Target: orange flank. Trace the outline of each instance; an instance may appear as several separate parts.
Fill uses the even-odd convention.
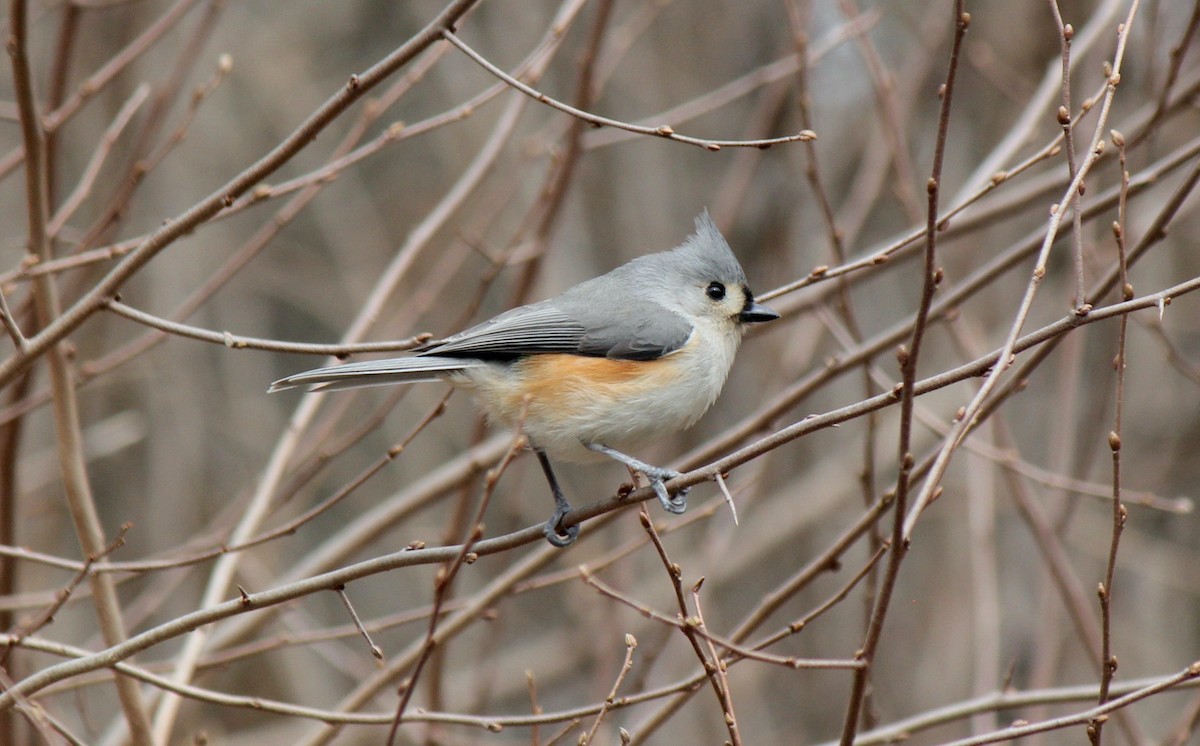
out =
[[[519,371],[519,383],[513,392],[515,400],[513,409],[519,410],[524,397],[529,396],[531,409],[545,407],[569,416],[584,407],[593,406],[606,400],[630,399],[654,391],[660,391],[678,377],[677,360],[669,356],[650,361],[617,360],[568,354],[543,354],[530,356],[517,364]]]
[[[576,461],[603,459],[584,446],[592,442],[615,448],[629,447],[665,431],[671,432],[689,428],[715,398],[723,376],[695,376],[696,365],[689,365],[699,346],[691,340],[681,348],[658,359],[642,361],[619,360],[570,354],[546,353],[528,355],[508,365],[496,364],[466,369],[452,378],[453,383],[471,389],[493,422],[509,426],[520,424],[535,445],[553,451],[558,457]],[[696,406],[696,395],[703,396],[705,407]]]

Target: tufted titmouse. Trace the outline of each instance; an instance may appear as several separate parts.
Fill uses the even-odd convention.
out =
[[[681,514],[686,508],[686,489],[672,499],[663,483],[680,473],[644,463],[617,450],[689,427],[714,403],[726,379],[746,324],[775,320],[779,314],[754,301],[741,266],[706,211],[695,219],[696,231],[674,250],[642,256],[601,276],[572,287],[557,297],[511,310],[446,339],[423,346],[407,357],[353,363],[307,371],[274,382],[270,392],[308,384],[321,391],[384,384],[443,380],[472,392],[492,421],[512,425],[519,420],[552,489],[556,509],[542,530],[553,545],[567,546],[577,538],[578,526],[561,527],[561,520],[570,510],[546,454],[576,462],[607,456],[647,476],[665,510]]]

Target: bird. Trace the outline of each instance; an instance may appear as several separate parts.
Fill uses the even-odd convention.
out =
[[[706,210],[695,218],[695,231],[672,250],[642,255],[600,276],[584,281],[549,299],[514,308],[442,340],[427,343],[403,357],[347,363],[305,371],[274,381],[269,392],[301,387],[327,391],[378,385],[441,381],[469,391],[493,424],[520,427],[539,462],[554,498],[554,511],[542,531],[553,546],[564,547],[578,539],[579,524],[563,527],[562,520],[571,510],[552,468],[550,458],[580,463],[610,458],[645,476],[665,511],[678,514],[686,510],[686,488],[670,496],[664,482],[680,476],[678,471],[649,464],[626,453],[639,445],[691,427],[715,402],[726,380],[745,330],[751,325],[779,319],[779,313],[756,301],[735,255]]]

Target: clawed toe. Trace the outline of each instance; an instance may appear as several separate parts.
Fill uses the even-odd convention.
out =
[[[579,525],[573,525],[563,529],[561,522],[567,511],[556,510],[549,520],[543,525],[543,533],[548,542],[554,546],[560,548],[568,546],[576,541],[579,533]]]
[[[680,472],[670,469],[650,465],[599,443],[584,442],[583,445],[590,450],[604,454],[625,465],[631,469],[644,475],[649,481],[665,511],[677,514],[683,513],[686,509],[688,487],[681,488],[673,498],[665,488],[665,482],[683,476]]]
[[[677,514],[681,514],[685,512],[687,507],[687,494],[689,490],[687,487],[680,489],[673,498],[666,489],[664,482],[660,479],[656,479],[651,484],[664,510],[671,513]]]
[[[655,492],[663,509],[670,513],[679,514],[684,513],[687,507],[687,494],[690,488],[684,487],[678,490],[676,495],[672,497],[665,487],[665,481],[679,477],[681,473],[671,469],[655,467],[642,471],[651,481],[651,485]]]

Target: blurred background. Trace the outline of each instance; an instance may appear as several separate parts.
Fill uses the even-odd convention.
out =
[[[1063,33],[1047,2],[974,1],[956,69],[940,184],[939,285],[918,361],[918,379],[938,376],[1001,348],[1017,320],[1052,213],[1097,136],[1105,144],[1080,189],[1080,220],[1063,219],[1021,333],[1073,318],[1085,322],[1017,355],[951,462],[899,568],[861,700],[849,668],[880,608],[888,555],[869,563],[892,529],[900,422],[898,406],[855,408],[902,380],[895,348],[909,342],[921,294],[927,194],[956,22],[954,4],[819,0],[481,1],[454,24],[460,39],[496,66],[558,100],[607,117],[708,140],[746,141],[816,132],[815,142],[710,149],[611,127],[594,127],[516,92],[446,41],[429,44],[250,185],[226,186],[449,6],[443,1],[71,1],[27,4],[27,50],[45,142],[51,263],[29,261],[28,175],[12,67],[0,77],[0,283],[18,326],[33,337],[32,289],[50,278],[68,312],[154,232],[212,196],[230,192],[229,207],[195,222],[119,285],[122,305],[212,335],[166,333],[98,304],[68,337],[88,484],[105,542],[125,541],[88,568],[62,478],[62,402],[42,353],[28,367],[5,336],[0,398],[5,688],[78,653],[106,649],[96,598],[108,583],[128,635],[157,629],[196,610],[405,549],[461,544],[513,434],[485,427],[468,397],[439,384],[319,395],[265,392],[272,379],[332,361],[221,337],[328,344],[435,338],[681,241],[707,208],[742,261],[756,294],[784,315],[747,338],[720,400],[695,428],[636,454],[649,462],[695,469],[819,414],[819,425],[747,453],[727,475],[736,521],[715,482],[697,485],[683,517],[645,503],[694,616],[693,584],[707,631],[741,648],[694,646],[670,620],[681,614],[671,577],[631,505],[583,523],[579,543],[561,551],[533,539],[461,566],[448,588],[434,588],[442,559],[366,574],[344,591],[384,658],[375,659],[336,592],[311,590],[284,604],[223,617],[198,637],[178,628],[128,661],[140,671],[194,687],[180,700],[147,680],[119,694],[108,668],[61,677],[4,712],[0,742],[124,743],[146,733],[164,743],[381,743],[408,687],[397,744],[600,742],[717,743],[823,743],[840,739],[851,701],[861,701],[857,742],[942,743],[1095,707],[1104,648],[1118,659],[1111,697],[1152,684],[1200,659],[1200,524],[1192,508],[1200,473],[1200,300],[1187,294],[1097,321],[1072,309],[1121,302],[1115,222],[1122,226],[1133,298],[1200,278],[1195,182],[1200,156],[1195,2],[1059,2],[1070,31],[1070,86],[1063,88]],[[1200,691],[1179,686],[1123,709],[1102,728],[1108,743],[1195,743]],[[545,521],[552,504],[535,459],[524,453],[505,467],[486,504],[484,537],[501,537]],[[985,368],[946,378],[915,402],[916,495],[958,412],[979,392]],[[614,464],[558,467],[567,494],[577,508],[610,498],[630,477]],[[1127,519],[1114,554],[1111,431],[1118,431],[1117,357],[1125,352],[1118,472]],[[697,654],[730,659],[725,678],[706,679]],[[1083,723],[1022,742],[1083,741]],[[1104,616],[1096,592],[1112,565],[1111,610]],[[1130,185],[1124,192],[1113,129],[1121,133]],[[421,657],[436,602],[438,646]],[[839,662],[840,668],[793,667],[791,658]],[[1115,63],[1121,76],[1109,103],[1104,82]],[[1028,694],[1013,707],[996,704],[1000,692]],[[622,676],[627,633],[638,643]],[[1075,125],[1065,145],[1059,107]]]

